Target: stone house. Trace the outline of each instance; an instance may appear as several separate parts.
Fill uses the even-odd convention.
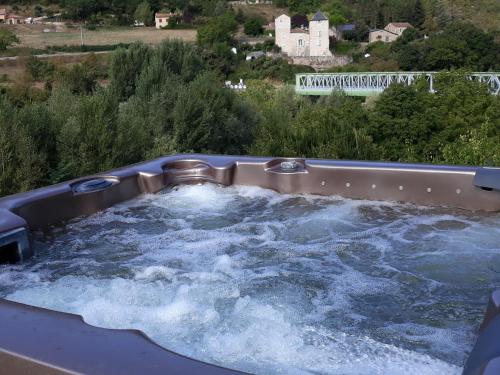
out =
[[[414,27],[409,23],[405,22],[398,23],[392,22],[394,23],[389,23],[385,28],[385,30],[389,31],[396,34],[401,35],[406,29]]]
[[[3,8],[1,9],[0,10],[0,23],[4,23],[12,25],[20,24],[24,24],[25,22],[25,18],[21,16],[10,13],[7,10]]]
[[[309,57],[332,56],[329,47],[329,21],[319,10],[313,17],[309,23],[309,28],[292,28],[291,18],[284,14],[275,19],[275,44],[281,48],[282,52],[291,57]]]
[[[25,19],[24,17],[13,14],[8,14],[6,18],[6,23],[12,25],[23,24],[25,23]]]
[[[400,37],[406,29],[413,27],[411,24],[404,22],[402,23],[389,23],[385,28],[381,30],[379,29],[371,30],[369,34],[369,43],[374,43],[380,41],[385,43],[389,43],[394,41]]]
[[[160,29],[164,27],[168,26],[170,18],[176,14],[171,12],[169,13],[156,13],[155,16],[155,25],[156,29]]]

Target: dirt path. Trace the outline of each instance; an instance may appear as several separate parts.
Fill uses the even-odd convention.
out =
[[[44,54],[39,54],[35,56],[38,58],[43,58],[41,59],[47,58],[47,59],[51,58],[64,57],[76,57],[83,56],[91,54],[97,54],[95,55],[104,54],[108,54],[114,52],[112,51],[98,51],[94,52],[82,52],[68,53],[60,52],[62,53]],[[8,57],[0,57],[0,61],[16,61],[22,57],[20,56],[12,56]]]

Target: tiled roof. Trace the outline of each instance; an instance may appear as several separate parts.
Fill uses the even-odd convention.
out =
[[[307,30],[299,28],[294,28],[296,29],[292,29],[291,32],[292,33],[303,33],[307,34],[308,32]]]
[[[292,28],[301,27],[308,27],[309,25],[309,21],[306,15],[295,15],[291,17],[291,26]]]
[[[325,16],[323,14],[321,11],[319,11],[313,16],[312,21],[324,21],[329,19]]]
[[[399,34],[397,34],[388,30],[384,29],[370,29],[369,32],[370,33],[381,31],[395,35],[399,36]]]
[[[156,13],[155,16],[155,18],[165,18],[170,17],[174,14],[172,13]]]
[[[348,31],[352,31],[356,29],[356,25],[354,24],[341,24],[343,25],[339,25],[335,28],[339,31],[343,31],[341,32]]]
[[[402,28],[406,27],[406,28],[410,27],[414,27],[409,23],[405,22],[390,22],[392,23],[388,23],[390,24],[386,26],[388,26],[392,24],[393,26]]]

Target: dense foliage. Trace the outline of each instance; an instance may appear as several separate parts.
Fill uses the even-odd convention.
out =
[[[261,34],[263,30],[264,21],[259,17],[250,17],[245,21],[244,26],[244,30],[245,34],[253,36],[257,36]]]
[[[321,9],[327,13],[332,24],[341,24],[348,21],[355,23],[363,29],[372,28],[382,28],[388,23],[394,21],[409,22],[428,33],[440,30],[452,20],[467,20],[482,29],[487,29],[491,31],[500,31],[500,20],[498,16],[500,9],[500,2],[495,0],[341,0],[274,0],[274,6],[289,8],[290,13],[309,14]],[[147,3],[152,11],[168,11],[179,10],[186,16],[189,24],[193,17],[211,17],[221,15],[228,6],[229,0],[42,0],[4,0],[3,4],[11,5],[15,11],[26,5],[31,5],[32,12],[35,16],[46,15],[52,15],[59,7],[66,19],[84,20],[91,24],[103,22],[121,25],[130,25],[136,19],[141,19],[145,13],[135,14],[141,3]],[[144,5],[139,9],[146,10]]]
[[[223,88],[220,77],[208,69],[197,47],[179,42],[169,42],[154,48],[135,43],[130,48],[116,51],[110,66],[111,83],[107,88],[97,87],[95,79],[85,78],[93,73],[88,65],[76,65],[59,79],[48,100],[31,92],[19,96],[13,88],[0,96],[0,195],[8,194],[65,179],[131,163],[173,152],[218,152],[245,153],[252,139],[251,135],[257,123],[257,117],[242,99]],[[45,68],[35,67],[34,72],[44,72]]]
[[[5,50],[10,46],[15,43],[19,43],[19,39],[17,37],[13,32],[9,30],[4,28],[0,28],[0,51],[4,51]]]
[[[181,42],[166,42],[155,48],[138,43],[115,51],[110,62],[108,84],[103,87],[98,83],[103,74],[99,63],[94,59],[62,69],[32,58],[27,61],[32,78],[46,83],[44,89],[18,84],[3,90],[0,99],[0,196],[176,152],[192,152],[314,157],[489,165],[500,165],[500,98],[489,94],[485,85],[469,81],[462,73],[443,73],[435,82],[436,93],[430,93],[424,83],[408,87],[395,85],[384,92],[376,101],[365,105],[361,100],[337,94],[317,100],[296,96],[290,87],[277,88],[261,80],[248,82],[249,90],[240,94],[222,87],[223,78],[213,64],[212,57],[199,47]],[[256,60],[256,64],[274,64],[273,60]]]
[[[412,28],[407,29],[402,36],[392,43],[377,42],[368,45],[365,51],[353,54],[354,64],[340,68],[352,71],[393,71],[397,70],[416,71],[435,71],[465,68],[472,71],[498,71],[500,67],[500,42],[495,39],[495,34],[483,31],[471,23],[451,22],[442,30],[428,36],[422,31]]]
[[[363,106],[359,100],[338,94],[313,102],[305,98],[300,98],[285,90],[274,93],[261,87],[246,93],[262,112],[262,121],[251,150],[253,154],[329,158],[358,159],[462,164],[500,165],[500,99],[489,94],[483,85],[471,82],[462,74],[443,74],[436,79],[436,93],[430,93],[425,83],[412,86],[393,85],[381,95],[371,107]]]
[[[457,68],[465,68],[477,71],[500,70],[500,43],[494,41],[493,34],[484,32],[471,24],[463,23],[450,23],[442,32],[432,35],[427,39],[419,38],[418,32],[414,29],[406,30],[403,36],[393,44],[392,49],[401,68],[405,70],[423,70],[428,71]]]

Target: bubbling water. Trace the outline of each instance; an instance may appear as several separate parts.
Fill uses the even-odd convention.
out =
[[[15,301],[81,315],[87,323],[100,327],[141,329],[158,344],[184,355],[228,367],[256,373],[395,374],[458,374],[474,339],[489,293],[500,286],[500,216],[395,204],[303,195],[284,195],[254,187],[223,187],[208,185],[183,186],[154,195],[145,195],[92,216],[36,235],[36,257],[23,265],[0,266],[0,296]]]

